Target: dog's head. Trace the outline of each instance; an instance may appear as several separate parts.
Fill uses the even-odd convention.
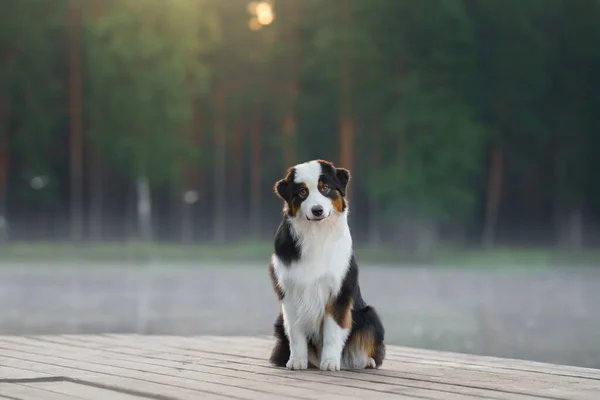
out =
[[[286,202],[286,213],[293,218],[302,218],[314,222],[321,221],[333,215],[344,213],[347,209],[346,190],[350,177],[349,171],[343,168],[337,168],[330,162],[322,160],[313,160],[289,168],[286,177],[276,182],[274,189],[276,194]]]

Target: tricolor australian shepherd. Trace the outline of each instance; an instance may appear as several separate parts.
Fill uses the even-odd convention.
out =
[[[384,329],[376,311],[363,301],[358,281],[358,266],[353,252],[352,239],[347,220],[348,212],[346,190],[350,175],[346,169],[334,167],[332,163],[321,160],[314,160],[297,165],[289,169],[286,177],[276,183],[274,189],[277,195],[285,201],[284,214],[275,236],[274,251],[269,269],[274,288],[281,305],[281,312],[275,323],[275,332],[276,343],[270,358],[272,364],[294,370],[307,369],[309,364],[324,370],[379,368],[385,356]]]

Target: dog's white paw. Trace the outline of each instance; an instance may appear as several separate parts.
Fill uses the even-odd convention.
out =
[[[307,369],[308,365],[308,362],[306,358],[290,358],[286,364],[286,368],[292,370],[302,370]]]
[[[322,370],[335,371],[339,371],[340,369],[340,360],[328,359],[323,359],[320,364],[320,369]]]
[[[371,368],[376,369],[377,367],[376,368],[376,363],[374,359],[372,358],[370,358],[367,364],[366,368]]]

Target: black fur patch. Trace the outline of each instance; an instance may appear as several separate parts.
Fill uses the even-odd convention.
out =
[[[364,302],[360,294],[360,289],[358,285],[358,267],[354,255],[352,255],[349,267],[342,283],[338,296],[329,303],[329,312],[339,326],[344,328],[347,311],[350,306],[361,308],[364,307]]]
[[[285,216],[279,226],[275,235],[274,246],[274,254],[286,265],[288,265],[295,261],[299,260],[300,256],[300,248],[296,239],[292,236],[290,222],[287,215]]]
[[[303,184],[294,182],[296,172],[294,168],[290,168],[285,178],[278,181],[275,185],[275,191],[278,196],[286,202],[286,214],[293,218],[294,214],[294,210],[299,210],[301,203],[306,199],[300,196],[300,192],[306,186]]]
[[[273,263],[269,263],[269,272],[273,288],[280,302],[281,301],[283,300],[285,295],[283,291],[279,285],[278,284],[277,276],[276,276]]]
[[[291,201],[292,185],[294,183],[295,173],[295,168],[289,168],[286,177],[276,182],[274,189],[276,194],[282,199],[287,202]]]
[[[344,198],[346,195],[346,191],[348,183],[349,183],[350,175],[349,171],[343,168],[335,168],[332,163],[323,160],[319,160],[321,167],[322,173],[320,177],[321,180],[332,188],[340,192],[340,193]]]

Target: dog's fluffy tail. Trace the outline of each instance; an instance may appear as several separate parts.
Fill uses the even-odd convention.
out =
[[[276,341],[275,345],[271,353],[270,362],[274,365],[280,367],[285,367],[290,356],[290,350],[289,341],[286,335],[283,320],[283,316],[281,312],[275,321],[274,328],[274,334]]]

